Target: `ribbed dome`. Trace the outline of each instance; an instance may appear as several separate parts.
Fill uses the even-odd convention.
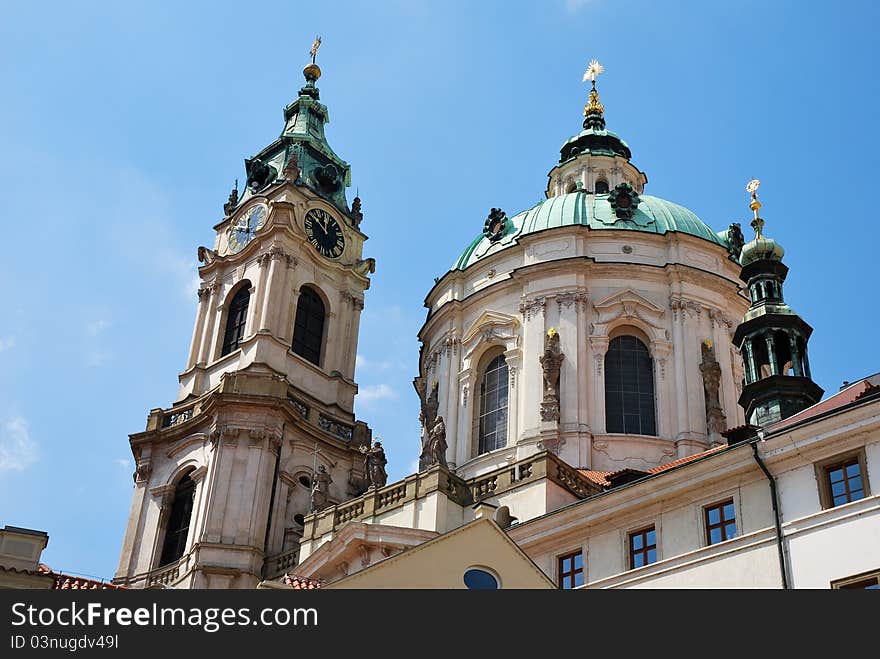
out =
[[[492,243],[484,234],[477,237],[464,251],[452,268],[462,270],[491,254],[496,253],[515,244],[520,236],[559,227],[575,225],[587,226],[592,230],[627,230],[661,234],[672,232],[686,233],[709,241],[727,249],[727,243],[692,212],[677,204],[650,195],[640,195],[640,202],[631,219],[618,219],[609,202],[609,194],[593,195],[582,192],[575,192],[549,198],[530,209],[508,219],[501,238]]]
[[[744,266],[762,259],[767,259],[777,261],[781,261],[784,255],[784,251],[783,247],[771,238],[767,238],[760,234],[753,240],[744,245],[740,257],[740,264]]]

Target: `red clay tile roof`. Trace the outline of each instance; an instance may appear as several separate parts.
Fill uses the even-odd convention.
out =
[[[672,462],[652,468],[647,471],[647,475],[654,475],[705,456],[727,448],[725,444],[697,454],[678,459]],[[612,477],[618,474],[622,474],[628,471],[634,471],[625,469],[613,472],[596,470],[578,469],[578,472],[587,479],[603,487],[610,487]]]
[[[92,579],[84,577],[64,574],[55,572],[45,564],[40,563],[35,572],[50,575],[54,577],[53,590],[89,590],[112,589],[128,589],[123,586],[116,585],[106,581]]]
[[[606,477],[615,472],[583,469],[578,469],[578,472],[588,480],[601,486],[606,487],[610,484]]]
[[[719,451],[728,448],[726,444],[712,448],[706,451],[672,461],[672,462],[649,469],[648,473],[653,475],[692,461],[705,456]]]
[[[880,382],[880,374],[876,374],[851,384],[842,390],[826,399],[819,402],[808,408],[769,427],[768,431],[777,431],[794,424],[834,410],[854,402],[858,399],[872,395]]]
[[[323,581],[308,578],[285,573],[281,579],[281,583],[288,585],[291,589],[317,589],[323,586]]]
[[[109,582],[90,579],[88,578],[57,573],[53,573],[55,580],[52,589],[57,590],[92,590],[115,589],[125,589],[124,587],[113,584]]]

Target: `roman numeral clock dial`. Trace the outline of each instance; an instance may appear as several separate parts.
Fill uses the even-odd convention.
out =
[[[307,238],[319,253],[328,258],[338,258],[343,252],[345,245],[344,235],[337,221],[327,212],[319,208],[314,208],[307,213],[304,222],[304,227]]]

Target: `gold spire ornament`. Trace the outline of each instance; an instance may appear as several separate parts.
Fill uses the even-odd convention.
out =
[[[759,217],[758,212],[762,206],[761,202],[757,199],[757,191],[760,185],[759,179],[755,178],[749,181],[745,190],[751,194],[751,201],[749,206],[754,214],[754,218],[751,224],[756,233],[756,238],[761,238],[764,221]]]
[[[310,54],[312,59],[312,64],[315,64],[316,56],[322,42],[321,36],[316,36],[315,40],[310,50]]]
[[[321,36],[316,36],[315,40],[312,45],[310,50],[311,62],[303,69],[303,73],[307,81],[313,83],[319,79],[321,75],[321,70],[315,62],[318,51],[322,42]]]
[[[589,62],[588,67],[583,77],[583,82],[587,82],[589,79],[594,85],[597,76],[604,72],[604,67],[595,58]]]
[[[592,59],[589,63],[582,80],[584,82],[591,81],[591,90],[589,94],[589,101],[584,108],[584,116],[591,114],[603,115],[604,111],[604,106],[600,103],[598,93],[595,86],[596,78],[604,72],[604,68],[596,59]]]

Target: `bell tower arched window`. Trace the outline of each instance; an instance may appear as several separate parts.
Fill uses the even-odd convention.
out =
[[[159,566],[175,562],[183,556],[186,546],[192,513],[195,483],[188,473],[180,479],[175,488],[174,496],[167,524]]]
[[[321,351],[323,341],[325,318],[326,314],[324,302],[315,290],[307,286],[303,286],[300,291],[297,306],[291,350],[316,365],[320,365]]]
[[[507,442],[508,414],[508,389],[509,383],[508,368],[504,355],[500,354],[488,363],[483,372],[480,384],[480,389],[478,430],[479,434],[478,445],[478,453],[482,454],[506,446]]]
[[[237,348],[239,344],[244,337],[250,294],[250,282],[245,282],[234,295],[229,305],[226,322],[223,344],[221,352],[221,356],[225,356]]]
[[[605,386],[606,432],[651,435],[656,435],[653,366],[651,355],[643,342],[634,336],[622,335],[611,340],[605,358]]]

